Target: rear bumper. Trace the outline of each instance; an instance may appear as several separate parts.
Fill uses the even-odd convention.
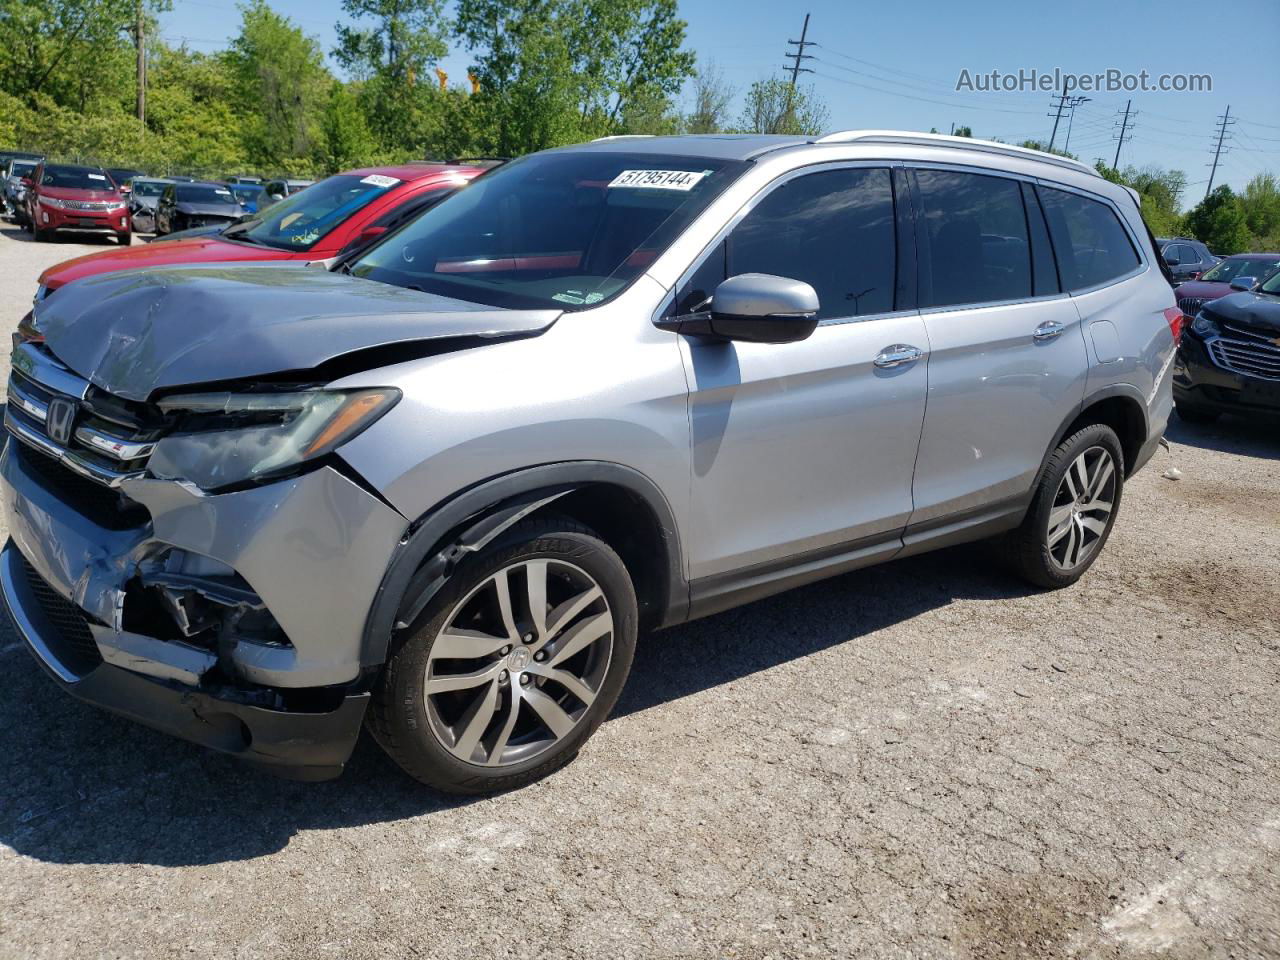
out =
[[[339,775],[354,746],[369,699],[368,691],[352,692],[333,697],[329,709],[313,710],[288,709],[280,690],[201,689],[173,681],[149,677],[103,661],[93,667],[83,651],[74,649],[57,620],[62,613],[33,585],[32,572],[11,540],[0,554],[0,586],[7,611],[34,658],[63,690],[79,699],[177,737],[247,761],[292,779],[324,780]]]

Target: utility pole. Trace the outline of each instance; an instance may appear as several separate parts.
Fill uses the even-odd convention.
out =
[[[137,59],[137,75],[136,110],[139,121],[145,124],[146,76],[145,31],[143,5],[142,0],[136,0],[135,27],[135,32]]]
[[[1054,123],[1050,141],[1047,149],[1052,152],[1056,138],[1056,133],[1061,119],[1062,113],[1066,105],[1069,98],[1065,88],[1065,80],[1063,93],[1055,96],[1056,106],[1051,102],[1051,110],[1056,110],[1048,115],[1054,117]]]
[[[1074,113],[1076,108],[1083,103],[1090,102],[1091,98],[1080,96],[1069,98],[1067,106],[1069,110],[1068,119],[1068,129],[1066,139],[1064,145],[1064,152],[1069,151],[1069,145],[1071,133],[1073,127]]]
[[[1131,138],[1131,134],[1128,134],[1131,105],[1131,98],[1126,103],[1118,137],[1115,157],[1113,163],[1113,171],[1118,172],[1118,162],[1121,149],[1126,140]]]
[[[1214,180],[1228,127],[1236,121],[1229,116],[1230,107],[1228,105],[1224,114],[1218,120],[1218,136],[1209,180],[1206,190],[1205,197],[1207,198],[1212,190]]]
[[[812,55],[808,55],[804,52],[806,47],[815,43],[807,40],[807,30],[811,14],[806,13],[800,39],[787,41],[788,46],[794,46],[798,49],[793,53],[789,50],[783,56],[792,61],[790,67],[791,73],[789,90],[787,96],[786,112],[783,120],[784,124],[789,124],[793,115],[795,90],[799,73],[804,72],[813,73],[811,69],[802,66],[802,61],[806,59],[812,59]]]
[[[805,59],[812,59],[812,55],[805,54],[805,46],[815,45],[807,40],[807,30],[811,14],[806,13],[800,40],[787,40],[788,46],[796,46],[797,50],[793,53],[789,51],[784,54],[785,58],[792,60],[790,84],[794,92],[799,72],[812,72],[812,70],[801,66],[801,61]]]

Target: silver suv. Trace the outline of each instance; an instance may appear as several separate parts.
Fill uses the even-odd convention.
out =
[[[496,169],[355,257],[322,263],[176,266],[87,277],[40,300],[17,334],[0,472],[11,537],[0,568],[7,605],[39,662],[72,694],[169,732],[300,778],[340,773],[363,723],[409,774],[446,791],[479,792],[521,785],[568,762],[611,710],[627,677],[639,631],[685,622],[823,577],[952,544],[999,536],[1013,568],[1042,588],[1070,585],[1095,561],[1115,523],[1125,481],[1153,455],[1171,408],[1169,374],[1180,317],[1133,195],[1071,160],[983,141],[888,132],[849,132],[820,137],[617,138],[529,156]]]

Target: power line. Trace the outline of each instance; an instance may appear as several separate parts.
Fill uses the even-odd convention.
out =
[[[1218,131],[1217,146],[1214,153],[1214,157],[1205,196],[1207,198],[1212,189],[1213,183],[1218,167],[1223,148],[1223,144],[1229,126],[1236,122],[1230,118],[1230,106],[1228,105],[1224,114],[1220,117],[1217,125]]]
[[[1004,108],[978,106],[907,94],[883,88],[814,70],[814,75],[828,80],[887,95],[915,101],[930,103],[954,109],[964,109],[1021,115],[1025,115],[1030,111]]]

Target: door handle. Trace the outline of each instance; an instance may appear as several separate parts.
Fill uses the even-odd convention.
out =
[[[902,344],[896,344],[884,349],[873,361],[874,365],[880,368],[891,368],[901,366],[918,360],[925,354],[922,350],[914,346]]]
[[[1039,325],[1032,334],[1033,340],[1040,341],[1046,341],[1051,340],[1061,335],[1065,329],[1064,325],[1055,321],[1049,321]]]

